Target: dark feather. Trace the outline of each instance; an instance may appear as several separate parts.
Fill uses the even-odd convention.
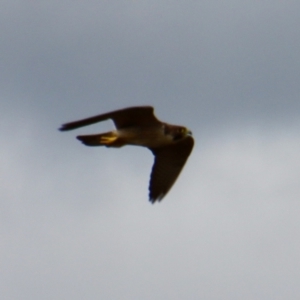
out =
[[[158,200],[159,202],[166,195],[175,182],[184,166],[193,148],[194,142],[193,138],[190,135],[183,140],[169,146],[164,147],[156,149],[151,149],[154,155],[155,155],[155,159],[150,178],[149,193],[149,200],[153,203]]]
[[[95,116],[80,120],[64,124],[61,126],[60,131],[66,131],[89,125],[110,119],[112,119],[117,129],[124,128],[137,125],[149,124],[153,124],[160,123],[154,115],[154,111],[153,107],[149,106],[142,106],[140,107],[132,107],[114,111],[107,113]]]

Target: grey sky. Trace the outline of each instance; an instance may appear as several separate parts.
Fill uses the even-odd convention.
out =
[[[1,52],[0,85],[1,184],[0,193],[0,299],[67,299],[246,299],[296,299],[300,297],[300,187],[299,183],[300,173],[300,112],[300,1],[135,1],[1,1],[0,20],[0,46]],[[195,148],[175,186],[161,203],[152,205],[147,200],[148,181],[153,159],[151,152],[134,146],[115,150],[83,147],[74,137],[80,133],[99,132],[113,127],[109,122],[62,134],[56,130],[62,123],[127,106],[148,104],[155,107],[157,117],[166,122],[189,126],[197,142]]]

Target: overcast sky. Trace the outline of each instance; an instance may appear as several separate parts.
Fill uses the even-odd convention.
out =
[[[7,300],[123,299],[170,300],[192,299],[251,300],[300,299],[300,98],[300,2],[295,0],[153,1],[46,1],[2,0],[0,12],[0,135],[1,139],[0,156],[0,299]],[[153,159],[151,151],[137,147],[115,149],[83,147],[74,137],[79,134],[100,132],[113,128],[113,122],[108,122],[65,133],[57,131],[60,124],[132,105],[153,105],[158,118],[168,123],[186,126],[192,130],[196,145],[178,181],[161,203],[151,204],[148,200],[148,182]]]

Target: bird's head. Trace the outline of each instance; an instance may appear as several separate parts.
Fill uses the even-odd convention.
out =
[[[192,132],[187,128],[186,127],[178,126],[178,128],[177,126],[173,132],[173,139],[174,141],[183,139],[184,138],[188,136],[192,136]]]

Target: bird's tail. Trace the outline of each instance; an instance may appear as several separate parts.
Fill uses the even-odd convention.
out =
[[[77,136],[77,139],[81,141],[84,145],[91,146],[108,146],[117,147],[119,146],[117,142],[118,140],[118,138],[114,132],[107,132],[107,133],[91,135],[85,135]]]

